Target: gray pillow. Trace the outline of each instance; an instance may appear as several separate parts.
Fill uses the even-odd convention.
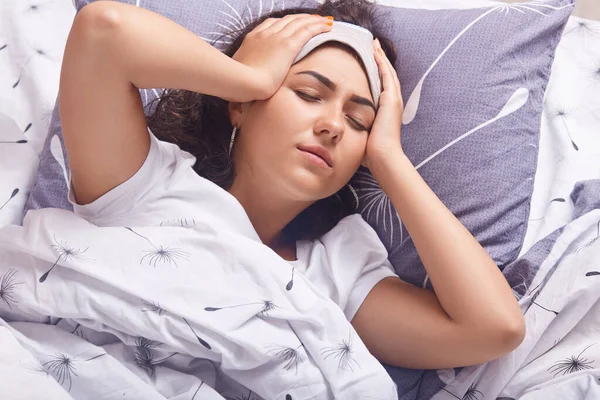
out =
[[[535,172],[543,98],[556,46],[572,9],[572,0],[549,0],[466,10],[434,10],[406,9],[378,6],[381,16],[380,23],[395,44],[399,56],[396,66],[401,82],[406,108],[402,130],[402,144],[405,152],[437,195],[474,235],[502,269],[518,256],[524,238]],[[361,169],[352,181],[360,197],[360,210],[365,218],[376,230],[389,251],[391,261],[400,277],[414,284],[430,286],[413,244],[388,199],[365,169]],[[142,6],[165,15],[206,39],[215,39],[213,32],[224,32],[223,27],[234,27],[252,15],[281,7],[283,0],[272,1],[227,0],[203,2],[202,7],[192,6],[184,0],[142,0]],[[61,148],[61,130],[57,105],[41,157],[37,180],[25,210],[49,207],[72,209],[67,200],[66,171],[68,167]],[[401,399],[427,399],[442,388],[453,370],[435,371],[412,370],[388,367],[389,372],[397,384]],[[157,90],[142,90],[144,105],[159,95]],[[301,1],[285,0],[286,7],[297,6]],[[91,0],[78,0],[79,9]],[[124,1],[133,4],[135,0]]]

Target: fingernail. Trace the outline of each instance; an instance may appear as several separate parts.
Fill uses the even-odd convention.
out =
[[[332,16],[327,16],[326,18],[330,20],[334,20],[334,17]]]
[[[326,25],[331,26],[333,25],[333,21],[330,21],[326,22]]]

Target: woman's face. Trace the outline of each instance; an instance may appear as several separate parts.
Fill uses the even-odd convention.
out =
[[[365,154],[368,132],[375,118],[375,111],[367,77],[359,61],[345,49],[325,44],[292,66],[280,89],[269,99],[244,104],[240,106],[230,105],[231,118],[234,125],[240,127],[240,133],[236,140],[233,153],[236,167],[236,179],[251,179],[253,185],[275,189],[278,193],[295,200],[311,202],[333,195],[347,183],[360,166]],[[330,155],[323,156],[326,161],[312,153],[321,151]]]

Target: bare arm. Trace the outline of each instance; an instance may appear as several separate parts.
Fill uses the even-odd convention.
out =
[[[410,368],[445,368],[477,364],[497,358],[517,347],[523,339],[525,327],[521,311],[508,283],[496,265],[470,233],[441,202],[422,179],[408,159],[402,155],[371,166],[374,176],[388,195],[412,238],[436,293],[414,286],[395,278],[388,278],[376,285],[364,302],[352,322],[371,351],[387,363]]]
[[[376,56],[382,75],[383,90],[377,115],[369,139],[365,162],[382,189],[386,192],[408,231],[427,272],[435,293],[414,286],[395,278],[388,278],[376,285],[367,297],[352,322],[364,342],[375,355],[390,364],[412,368],[445,368],[477,364],[494,359],[516,348],[524,338],[525,324],[520,308],[505,278],[493,261],[472,235],[444,205],[421,177],[401,148],[400,135],[403,104],[397,75],[388,59],[381,52]]]
[[[268,98],[280,85],[296,54],[311,37],[330,28],[322,18],[298,16],[269,21],[261,25],[265,32],[243,43],[238,59],[228,57],[191,32],[172,21],[155,13],[130,5],[109,1],[99,1],[84,7],[76,17],[67,41],[60,80],[60,111],[65,143],[71,168],[71,177],[76,199],[81,204],[88,204],[131,177],[142,165],[148,153],[150,142],[139,92],[140,88],[167,88],[184,89],[220,97],[230,101],[243,102]]]

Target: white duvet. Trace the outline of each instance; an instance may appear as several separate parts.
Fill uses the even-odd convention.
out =
[[[201,224],[193,227],[97,227],[70,212],[56,209],[29,212],[22,227],[11,225],[0,229],[0,316],[6,321],[0,329],[0,357],[2,366],[14,379],[0,388],[0,398],[101,399],[222,399],[213,388],[228,397],[250,399],[392,399],[397,397],[395,385],[378,361],[370,354],[337,305],[322,294],[300,273],[292,274],[292,266],[254,239]]]

